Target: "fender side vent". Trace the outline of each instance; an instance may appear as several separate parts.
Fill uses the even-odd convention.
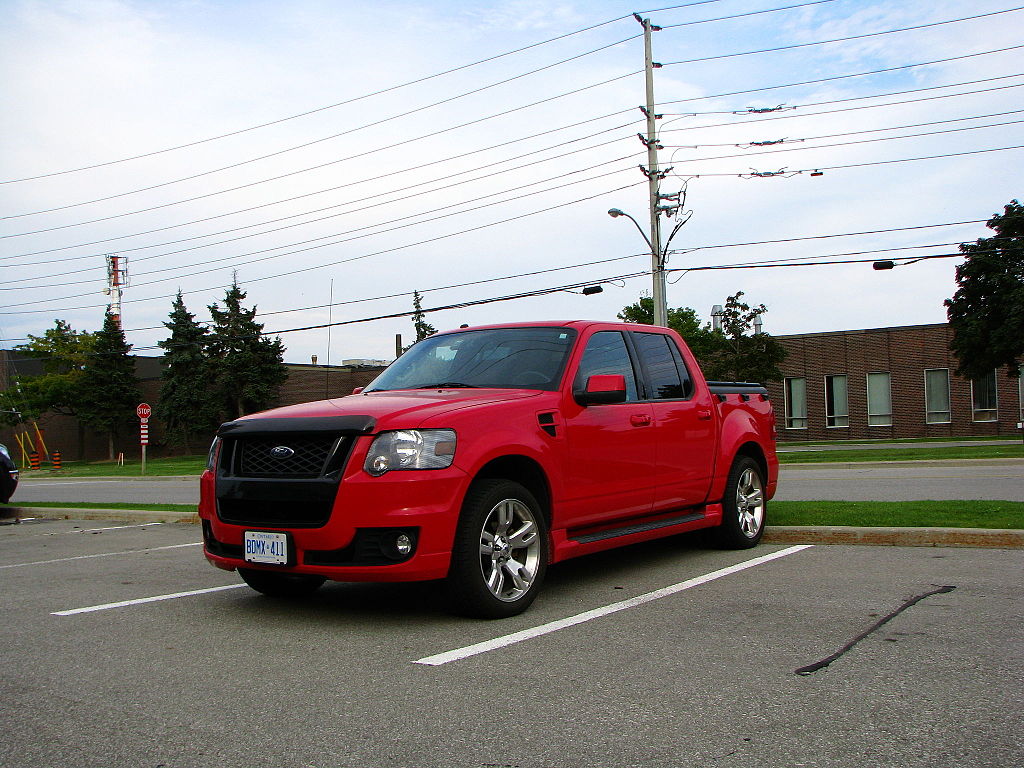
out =
[[[555,418],[553,413],[543,413],[538,415],[538,422],[542,430],[552,437],[557,436],[557,428],[555,422]]]

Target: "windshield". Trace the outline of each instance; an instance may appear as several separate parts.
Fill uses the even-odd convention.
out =
[[[365,392],[403,389],[434,388],[507,388],[553,390],[557,388],[576,334],[573,329],[544,327],[524,327],[474,330],[428,337],[414,345],[366,388]]]

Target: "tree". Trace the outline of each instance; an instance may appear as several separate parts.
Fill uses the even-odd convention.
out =
[[[767,333],[753,333],[753,321],[768,310],[763,304],[753,308],[739,301],[743,291],[727,298],[724,310],[722,331],[713,330],[710,324],[701,325],[700,319],[691,307],[668,309],[668,326],[682,336],[699,362],[706,377],[712,380],[740,380],[760,382],[779,381],[783,378],[778,366],[786,356],[784,348]],[[627,322],[653,324],[653,300],[649,297],[641,297],[637,303],[626,307],[618,314],[618,318]]]
[[[117,320],[108,307],[105,313],[103,327],[94,335],[94,342],[87,358],[82,379],[82,398],[78,410],[79,421],[108,435],[108,458],[113,461],[115,439],[123,427],[132,424],[135,418],[135,409],[141,398],[133,359],[129,354],[131,349]]]
[[[425,315],[422,310],[421,301],[421,297],[418,291],[414,290],[413,304],[414,312],[412,318],[415,330],[415,342],[418,342],[436,333],[437,329],[433,326],[425,321]]]
[[[980,378],[1006,365],[1010,377],[1020,377],[1021,359],[1024,355],[1024,208],[1016,199],[1005,206],[1003,215],[995,214],[986,225],[996,233],[994,237],[978,239],[975,243],[959,245],[966,261],[956,268],[957,292],[944,302],[953,337],[950,347],[959,360],[957,373],[968,378]]]
[[[279,337],[272,340],[263,335],[263,324],[255,322],[256,308],[246,309],[241,305],[247,294],[239,288],[236,278],[226,292],[223,310],[215,303],[209,307],[213,323],[208,349],[214,376],[213,396],[218,407],[219,418],[233,419],[270,406],[276,398],[279,387],[287,378],[287,369],[283,364],[284,347]]]
[[[771,381],[780,381],[784,378],[778,366],[787,356],[786,350],[769,334],[756,331],[755,320],[768,311],[764,304],[752,307],[739,300],[745,293],[741,291],[727,298],[722,315],[722,330],[716,333],[722,339],[717,347],[702,365],[706,377],[713,380],[732,380],[765,383]]]
[[[33,421],[48,411],[71,416],[76,415],[83,400],[82,381],[87,360],[95,341],[95,334],[76,331],[67,323],[58,319],[53,327],[40,336],[28,335],[29,342],[14,348],[22,355],[40,361],[44,373],[34,376],[19,376],[9,389],[0,394],[0,414],[5,422],[13,425],[23,421]]]
[[[209,391],[214,371],[207,354],[209,335],[207,329],[196,321],[194,315],[187,310],[179,290],[165,326],[172,334],[158,345],[165,350],[160,397],[155,414],[164,422],[168,443],[181,447],[190,454],[194,441],[201,435],[207,437],[217,426],[218,404]]]
[[[695,310],[688,307],[667,309],[668,327],[680,334],[696,357],[703,366],[703,360],[715,351],[720,343],[707,322],[702,326]],[[636,303],[625,307],[617,316],[621,321],[653,325],[654,311],[653,298],[643,295]]]

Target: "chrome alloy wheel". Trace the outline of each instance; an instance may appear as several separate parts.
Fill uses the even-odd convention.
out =
[[[517,499],[506,499],[497,503],[485,517],[480,536],[480,565],[485,584],[493,596],[504,602],[515,602],[529,591],[537,575],[541,560],[542,549],[537,522],[529,506]]]
[[[736,506],[740,530],[747,538],[754,538],[760,531],[764,520],[765,504],[763,487],[760,475],[752,467],[747,467],[740,476],[736,489]]]

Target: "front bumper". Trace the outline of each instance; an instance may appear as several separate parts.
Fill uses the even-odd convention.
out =
[[[466,474],[455,468],[440,470],[396,471],[374,479],[359,468],[342,478],[325,524],[312,527],[269,526],[256,522],[226,522],[217,507],[215,476],[210,472],[205,472],[201,481],[200,517],[203,523],[205,557],[214,565],[222,569],[255,568],[321,575],[336,581],[411,581],[437,579],[447,575],[459,512],[468,482]],[[244,535],[247,530],[287,532],[291,550],[290,565],[261,565],[244,560]],[[393,541],[402,532],[414,542],[413,551],[405,558],[394,552]]]

